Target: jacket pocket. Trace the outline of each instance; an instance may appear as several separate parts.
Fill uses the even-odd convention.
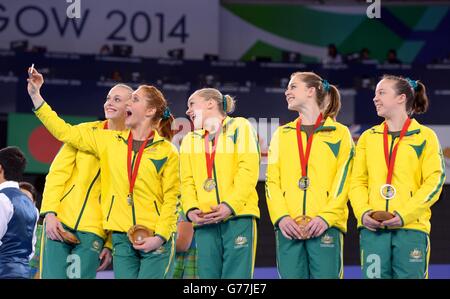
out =
[[[109,210],[108,212],[106,221],[109,221],[109,219],[111,212],[114,202],[114,198],[115,198],[113,194]]]
[[[157,203],[155,199],[154,203],[156,211],[158,215],[159,217],[160,215],[160,214],[157,204]]]
[[[71,192],[75,186],[75,183],[69,190],[60,200],[61,203]]]

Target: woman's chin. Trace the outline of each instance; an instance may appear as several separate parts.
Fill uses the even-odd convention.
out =
[[[298,109],[295,109],[297,108],[293,105],[292,104],[288,104],[288,110],[293,111],[298,111]]]
[[[377,110],[377,115],[380,117],[385,118],[386,117],[386,113],[382,110]]]

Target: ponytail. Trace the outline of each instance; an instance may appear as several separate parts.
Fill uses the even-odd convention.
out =
[[[159,135],[160,135],[171,141],[174,135],[174,133],[172,130],[172,125],[174,121],[174,116],[171,114],[165,118],[163,114],[163,116],[161,119],[159,123],[158,130]]]
[[[404,78],[399,76],[391,75],[384,75],[382,79],[395,81],[394,88],[397,95],[405,94],[406,98],[406,111],[410,116],[414,114],[421,114],[425,113],[428,109],[429,105],[429,101],[428,97],[426,93],[426,89],[424,84],[418,80],[412,80],[409,78]]]
[[[329,117],[336,121],[336,118],[341,108],[341,99],[340,94],[336,86],[334,85],[330,85],[329,92],[327,93],[325,101],[326,105],[323,110],[324,110],[324,118],[325,118]]]
[[[427,95],[426,93],[426,89],[425,85],[421,82],[420,81],[416,81],[417,83],[417,87],[414,93],[414,97],[411,109],[412,112],[416,114],[421,114],[425,113],[428,109],[429,104],[429,100]]]
[[[223,95],[223,109],[225,114],[230,114],[234,112],[235,108],[235,101],[233,97],[229,95]]]
[[[217,102],[219,111],[226,115],[233,113],[236,107],[236,102],[233,97],[227,94],[228,95],[223,95],[219,90],[212,88],[204,88],[193,92],[197,94],[201,97],[207,100],[212,99]]]

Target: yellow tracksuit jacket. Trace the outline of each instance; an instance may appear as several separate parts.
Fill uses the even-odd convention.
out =
[[[360,137],[357,145],[354,166],[351,179],[351,187],[349,195],[352,207],[358,220],[358,227],[362,227],[362,216],[367,212],[372,210],[377,211],[381,210],[397,213],[401,218],[404,225],[400,228],[418,230],[429,234],[431,227],[430,222],[431,212],[430,208],[438,199],[445,181],[444,162],[442,151],[436,134],[429,128],[420,124],[414,118],[399,145],[393,173],[392,184],[396,189],[396,196],[390,200],[383,199],[380,193],[380,187],[385,184],[388,171],[385,160],[383,146],[383,134],[384,122],[365,131]],[[394,138],[389,133],[389,149],[390,153],[398,140],[398,136]]]
[[[296,124],[298,119],[280,127],[273,134],[269,149],[266,183],[266,198],[270,216],[273,224],[277,226],[279,221],[285,216],[290,216],[294,218],[301,215],[306,215],[312,218],[318,216],[325,220],[329,227],[335,227],[346,233],[348,213],[347,203],[348,199],[349,177],[352,167],[354,151],[354,144],[350,133],[347,127],[331,119],[327,118],[322,126],[315,130],[309,159],[307,167],[307,174],[310,179],[310,186],[305,192],[298,187],[298,182],[302,175],[297,141]],[[307,142],[306,132],[302,131],[302,139],[305,151]]]
[[[37,116],[52,134],[58,139],[84,151],[93,153],[99,158],[102,177],[102,198],[107,204],[102,204],[103,220],[104,229],[112,231],[127,232],[130,227],[135,224],[145,225],[167,241],[176,230],[177,214],[176,207],[179,195],[179,157],[176,147],[156,132],[153,141],[147,145],[142,157],[134,189],[134,205],[129,205],[127,199],[129,187],[127,164],[127,143],[129,131],[123,131],[101,130],[93,128],[71,126],[58,117],[48,104],[44,102],[35,112]],[[134,164],[137,153],[133,152],[132,157],[132,164]]]
[[[65,143],[60,150],[53,161],[46,179],[41,209],[41,216],[51,212],[55,213],[61,222],[71,228],[80,231],[93,233],[105,239],[106,235],[102,225],[101,192],[101,187],[100,164],[97,158],[93,154],[81,151]],[[103,129],[106,121],[96,121],[77,125],[81,127],[90,128]]]
[[[256,134],[250,123],[244,118],[236,118],[226,117],[223,123],[222,129],[218,138],[216,149],[216,154],[212,174],[217,183],[216,190],[208,192],[203,189],[203,184],[207,177],[204,140],[205,130],[199,130],[188,133],[183,139],[180,150],[180,157],[181,197],[183,210],[187,213],[193,209],[198,208],[204,212],[211,212],[211,207],[223,203],[227,204],[232,210],[234,216],[253,216],[259,218],[258,196],[255,188],[258,180],[259,174],[260,153]],[[209,144],[211,150],[212,140]]]

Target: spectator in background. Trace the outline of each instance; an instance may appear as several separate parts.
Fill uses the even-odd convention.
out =
[[[387,54],[387,58],[386,59],[385,64],[402,64],[402,62],[397,58],[397,54],[396,50],[392,49],[390,49]]]
[[[122,81],[122,76],[120,72],[118,70],[114,70],[111,77],[111,80],[115,82],[122,82],[123,80]]]
[[[370,50],[367,48],[362,48],[359,54],[359,62],[365,64],[374,64],[378,61],[370,57]]]
[[[450,53],[448,53],[447,56],[442,59],[442,63],[449,64],[450,62]]]
[[[31,184],[27,182],[20,182],[19,185],[20,190],[30,199],[32,200],[33,204],[37,205],[36,204],[37,196],[37,192],[34,186]]]
[[[29,262],[34,253],[35,235],[36,226],[38,218],[38,213],[36,208],[26,195],[20,191],[18,181],[21,181],[26,164],[26,160],[24,154],[16,147],[8,147],[0,150],[0,279],[5,278],[19,278],[26,279],[30,277],[30,269]]]
[[[109,46],[106,44],[102,46],[100,50],[99,54],[103,56],[104,55],[106,56],[111,54],[111,50]]]
[[[339,54],[335,45],[333,44],[329,44],[328,49],[328,53],[326,57],[324,58],[323,63],[324,64],[338,64],[342,63],[342,58],[340,54]]]
[[[42,232],[43,225],[42,224],[42,218],[39,218],[38,223],[36,229],[36,239],[34,255],[30,262],[30,266],[31,270],[30,274],[30,278],[34,278],[39,279],[40,277],[39,271],[40,267],[40,248]],[[31,199],[35,206],[37,201],[37,192],[34,186],[27,182],[20,182],[19,185],[20,190]]]

